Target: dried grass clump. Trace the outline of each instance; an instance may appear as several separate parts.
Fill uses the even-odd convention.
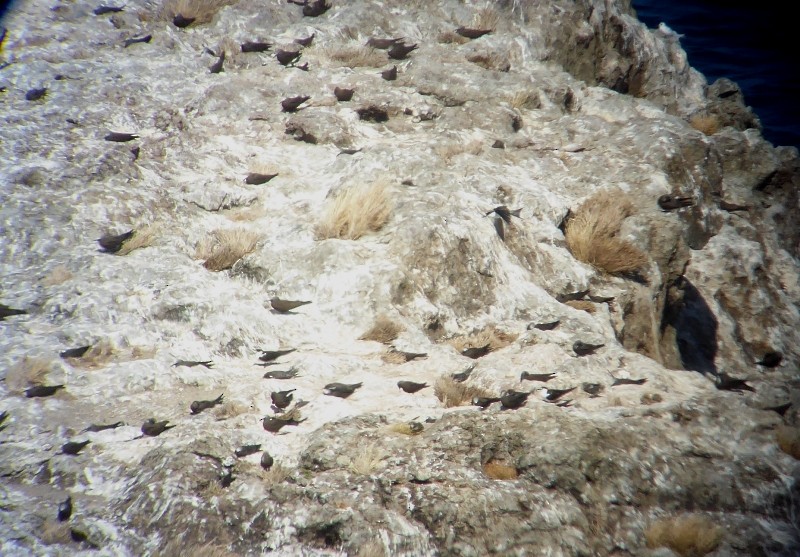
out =
[[[266,214],[264,207],[260,205],[255,205],[248,207],[240,208],[231,210],[225,213],[225,217],[234,222],[251,222],[264,217]]]
[[[483,149],[483,146],[481,142],[477,140],[466,142],[455,142],[445,143],[436,147],[436,152],[439,156],[446,164],[450,164],[453,158],[461,154],[480,155]]]
[[[380,466],[385,455],[381,449],[374,443],[363,448],[351,461],[349,467],[350,471],[356,474],[363,475],[369,475],[375,472]]]
[[[779,447],[783,452],[800,461],[800,431],[799,429],[786,426],[780,426],[776,432],[776,440]]]
[[[541,101],[537,92],[531,91],[516,91],[509,99],[509,103],[512,108],[517,110],[528,109],[538,109],[541,105]]]
[[[259,476],[267,487],[277,485],[286,481],[291,474],[291,469],[288,467],[276,462],[269,470],[265,470],[259,466],[258,471]]]
[[[698,557],[708,554],[718,546],[723,536],[723,530],[708,518],[701,515],[688,515],[686,516],[660,520],[650,525],[645,531],[646,544],[649,548],[666,547],[683,557]]]
[[[196,257],[204,260],[204,267],[212,271],[221,271],[230,268],[241,258],[255,251],[260,239],[258,234],[243,228],[234,229],[218,229],[198,244],[196,251]]]
[[[92,345],[82,357],[73,361],[72,365],[79,367],[90,369],[96,369],[104,366],[109,361],[117,355],[117,351],[111,343],[107,340],[102,340]]]
[[[51,361],[47,358],[36,356],[26,356],[8,370],[5,380],[6,384],[11,391],[22,391],[31,386],[36,385],[44,384],[47,376],[51,369]]]
[[[66,544],[72,543],[70,527],[67,522],[58,522],[49,518],[42,525],[37,535],[44,545]]]
[[[574,216],[567,221],[565,228],[565,235],[568,248],[575,258],[609,274],[634,275],[641,273],[647,264],[647,258],[643,251],[629,242],[618,237],[623,220],[633,213],[633,206],[629,199],[620,191],[603,190],[593,195],[579,207]]]
[[[490,461],[483,465],[483,471],[486,476],[492,479],[499,480],[512,480],[517,478],[519,474],[515,467],[495,461]]]
[[[236,417],[249,411],[249,407],[243,403],[235,402],[224,402],[223,404],[215,407],[211,412],[214,417],[219,420],[223,420]]]
[[[193,26],[210,22],[219,10],[228,5],[234,4],[238,0],[164,0],[160,12],[160,16],[164,19],[171,21],[179,14],[188,19],[194,19]]]
[[[437,37],[437,42],[441,44],[465,44],[471,40],[458,34],[454,31],[449,30],[439,33]]]
[[[53,286],[61,284],[72,278],[73,276],[72,272],[64,265],[60,265],[53,268],[41,281],[44,286]]]
[[[334,66],[354,68],[359,67],[367,67],[378,68],[386,65],[386,56],[381,52],[375,49],[364,46],[335,46],[324,49],[324,54],[328,59],[332,61]]]
[[[511,344],[518,338],[518,334],[503,331],[496,329],[493,325],[482,330],[468,335],[451,338],[447,342],[459,352],[469,348],[486,346],[488,343],[490,352],[501,349]]]
[[[721,123],[717,115],[712,114],[695,114],[689,120],[689,124],[695,129],[707,136],[713,135],[719,131],[721,126]]]
[[[123,256],[128,254],[137,249],[151,246],[157,238],[161,228],[157,225],[149,225],[136,230],[132,238],[123,243],[117,255]]]
[[[385,315],[379,315],[372,327],[359,338],[359,340],[374,341],[387,344],[396,339],[403,328]]]
[[[489,29],[493,31],[495,30],[500,21],[500,15],[496,9],[487,6],[480,9],[474,14],[471,27],[477,29]]]
[[[582,300],[569,300],[563,303],[578,310],[584,311],[593,315],[596,311],[596,305],[590,301]]]
[[[506,72],[510,70],[510,62],[506,56],[496,52],[484,52],[482,53],[477,53],[467,56],[468,61],[488,70],[492,70]]]
[[[471,403],[474,397],[490,397],[494,395],[485,387],[477,384],[464,382],[460,383],[455,381],[449,376],[442,376],[437,379],[434,385],[434,394],[443,404],[447,408],[460,406]]]
[[[380,230],[390,218],[393,206],[388,185],[381,180],[370,185],[353,186],[340,193],[327,208],[316,228],[317,239],[337,238],[355,240],[368,233]]]

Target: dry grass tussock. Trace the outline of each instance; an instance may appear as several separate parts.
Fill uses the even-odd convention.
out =
[[[379,315],[372,327],[361,336],[358,340],[375,341],[387,344],[396,339],[403,328],[385,315]]]
[[[437,37],[437,42],[441,44],[465,44],[471,40],[458,34],[455,31],[450,30],[439,33]]]
[[[351,461],[349,465],[349,470],[355,474],[364,475],[370,475],[376,471],[380,466],[382,461],[385,456],[383,451],[374,443],[363,448]]]
[[[443,404],[447,408],[461,406],[465,404],[471,404],[473,397],[490,397],[494,394],[484,386],[469,381],[460,383],[455,381],[450,376],[443,376],[438,378],[434,384],[434,394]]]
[[[506,72],[510,70],[510,61],[506,55],[496,52],[484,52],[480,53],[477,53],[467,56],[468,61],[488,70]]]
[[[179,14],[188,19],[194,19],[193,25],[203,24],[210,22],[219,10],[228,5],[235,4],[237,0],[164,0],[160,10],[160,16],[164,19],[171,21],[175,16]]]
[[[365,67],[378,68],[386,65],[386,56],[380,51],[369,47],[357,45],[342,45],[328,47],[323,50],[323,55],[331,61],[334,66],[354,68],[359,67]]]
[[[169,542],[161,551],[155,554],[159,557],[182,557],[186,555],[191,555],[194,557],[237,557],[238,554],[231,552],[224,546],[209,542],[201,545],[193,545],[182,540],[177,539]]]
[[[241,258],[255,251],[260,239],[258,234],[243,228],[217,229],[197,245],[195,257],[199,259],[204,259],[204,267],[212,271],[221,271],[230,268]]]
[[[518,338],[518,334],[503,331],[496,329],[493,325],[484,329],[466,336],[460,336],[449,339],[447,343],[454,347],[459,353],[467,348],[480,347],[488,344],[490,352],[503,348],[511,344]]]
[[[284,482],[291,475],[291,469],[279,463],[275,463],[269,470],[264,470],[260,467],[260,477],[266,486],[273,486]]]
[[[136,230],[132,238],[123,243],[116,255],[124,256],[138,249],[151,246],[157,238],[160,232],[160,228],[157,224],[145,226]]]
[[[620,191],[603,190],[593,195],[582,204],[568,221],[565,228],[566,243],[573,256],[579,260],[609,274],[622,275],[631,275],[639,273],[647,266],[647,258],[643,251],[631,243],[618,237],[623,220],[633,213],[633,206],[628,198]]]
[[[436,150],[437,155],[447,164],[451,164],[452,160],[457,156],[463,154],[480,155],[483,149],[483,145],[478,139],[466,142],[461,141],[445,143],[437,147]]]
[[[645,531],[646,544],[649,548],[666,547],[682,557],[700,557],[713,551],[719,544],[723,536],[723,530],[708,518],[701,515],[688,515],[686,516],[660,520],[649,525]]]
[[[495,461],[491,461],[484,464],[483,469],[484,474],[491,479],[502,480],[512,480],[517,478],[519,474],[515,467]]]
[[[260,205],[256,205],[252,206],[234,209],[225,212],[225,217],[234,222],[252,222],[266,216],[266,212],[264,207]]]
[[[713,135],[719,131],[721,126],[721,122],[717,116],[712,114],[696,114],[689,118],[689,124],[695,129],[707,136]]]
[[[249,411],[248,405],[237,402],[225,402],[221,405],[217,406],[211,411],[215,418],[219,420],[223,420],[236,417]]]
[[[45,384],[48,373],[51,371],[51,361],[47,358],[36,356],[26,356],[8,370],[5,380],[6,384],[10,390],[20,392],[33,385]]]
[[[53,268],[40,282],[45,286],[55,286],[63,283],[69,280],[73,277],[73,273],[64,265],[60,265]]]
[[[364,185],[352,186],[339,193],[326,209],[316,228],[317,239],[337,238],[355,240],[370,232],[379,231],[388,221],[392,211],[393,205],[388,185],[381,180],[370,185]]]
[[[478,29],[486,29],[495,30],[500,21],[500,14],[496,9],[487,6],[480,9],[474,14],[471,27]]]
[[[800,461],[800,429],[786,426],[780,426],[776,432],[776,440],[779,447],[783,452]]]
[[[575,309],[587,312],[588,313],[593,314],[596,312],[596,308],[595,304],[589,301],[583,300],[569,300],[564,303]]]
[[[516,110],[529,109],[538,109],[541,105],[541,101],[537,92],[520,90],[511,95],[508,101],[511,107]]]

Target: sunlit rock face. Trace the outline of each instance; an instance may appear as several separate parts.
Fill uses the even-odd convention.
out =
[[[680,545],[654,533],[665,519],[701,516],[708,526],[689,551],[714,555],[794,556],[800,549],[797,518],[799,278],[798,152],[766,143],[736,84],[723,80],[709,86],[691,66],[676,36],[643,27],[626,2],[329,1],[331,5],[210,0],[192,3],[131,1],[115,12],[75,2],[18,1],[5,18],[0,77],[0,272],[0,474],[2,478],[1,555],[472,555],[668,555]],[[583,235],[591,256],[575,257],[579,225],[588,214],[604,226]],[[419,47],[407,53],[365,46],[370,37]],[[496,400],[509,390],[532,392],[522,406]],[[350,396],[324,395],[332,382],[353,386]],[[289,406],[274,406],[271,393],[294,389]],[[415,394],[398,389],[398,380],[428,383]],[[282,100],[310,95],[296,110],[283,111]],[[621,252],[642,259],[633,273],[618,256]],[[282,66],[277,51],[299,51],[299,58]],[[335,87],[354,89],[351,100],[336,100]],[[192,412],[192,401],[216,401],[220,403]],[[74,455],[65,442],[91,441]],[[281,301],[309,302],[287,311]],[[58,511],[70,495],[72,512]],[[381,76],[396,65],[396,80]]]

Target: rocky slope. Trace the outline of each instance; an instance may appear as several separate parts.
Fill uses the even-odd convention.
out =
[[[615,555],[670,555],[653,541],[653,525],[675,516],[702,515],[719,531],[710,555],[796,555],[800,548],[797,421],[800,320],[799,152],[765,143],[735,84],[725,80],[710,85],[690,66],[676,36],[644,28],[626,2],[336,0],[320,15],[284,1],[195,2],[209,11],[184,28],[174,25],[177,2],[130,1],[118,12],[95,14],[86,2],[19,1],[6,18],[0,77],[0,235],[1,304],[27,312],[0,320],[0,429],[0,553],[4,555]],[[610,274],[575,259],[565,242],[565,222],[600,191],[632,207],[618,235],[645,254],[646,263],[635,277]],[[345,191],[377,184],[387,193],[388,222],[357,239],[321,238],[319,224]],[[546,401],[538,388],[520,409],[471,406],[469,395],[546,387],[572,390],[566,408]],[[293,388],[301,423],[272,434],[260,420],[272,414],[270,393]],[[209,263],[223,230],[239,230],[255,248],[231,265]],[[401,37],[419,46],[402,61],[364,45],[369,38]],[[96,238],[133,229],[137,234],[119,254],[100,251]],[[399,332],[380,341],[359,339],[380,319],[393,323]],[[347,399],[322,394],[330,382],[364,383]],[[748,379],[755,391],[739,392],[715,388],[724,375]],[[691,206],[663,212],[656,199],[665,194],[690,198]],[[141,424],[150,417],[175,425],[157,436],[142,436]],[[273,297],[313,302],[287,314],[271,309]],[[257,367],[262,351],[295,347],[274,366]],[[224,404],[192,415],[189,404],[223,394]],[[274,54],[279,48],[302,52],[299,61],[283,67]],[[28,397],[35,385],[66,385],[52,396]],[[397,389],[398,379],[429,383],[414,395]],[[282,99],[310,95],[296,112],[282,112]],[[247,40],[274,43],[266,52],[241,52]],[[473,361],[460,351],[486,344],[493,350]],[[68,520],[58,521],[58,505],[70,495],[73,509]],[[458,27],[492,30],[475,40],[456,33]],[[64,442],[91,441],[76,455],[64,454]],[[521,372],[556,375],[551,381],[520,381]],[[506,224],[491,208],[523,209]],[[261,185],[244,181],[253,172],[278,175]],[[593,354],[577,354],[574,342],[602,344]],[[351,101],[337,101],[334,87],[355,89]],[[265,372],[291,369],[296,378],[262,378]],[[134,133],[130,142],[107,141],[108,132]],[[773,367],[756,364],[771,352],[783,355]],[[260,444],[254,455],[235,457],[237,447]],[[90,347],[79,357],[60,357],[64,349]],[[275,459],[269,471],[259,466],[264,450]],[[467,393],[460,406],[442,401],[460,392]],[[380,73],[396,65],[398,77],[389,82]],[[117,428],[87,432],[87,426],[119,423]],[[475,366],[465,383],[449,377]],[[211,365],[175,365],[178,360],[213,361]],[[407,362],[398,351],[427,354]],[[767,408],[792,402],[782,415]],[[619,377],[646,383],[613,385]]]

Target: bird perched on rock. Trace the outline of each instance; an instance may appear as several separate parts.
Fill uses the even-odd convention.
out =
[[[213,400],[207,400],[193,401],[190,405],[190,410],[192,414],[199,414],[205,410],[210,409],[223,402],[224,393]]]
[[[539,323],[532,323],[528,325],[527,329],[529,330],[534,329],[546,331],[552,330],[556,328],[560,323],[560,319],[555,321]]]
[[[783,353],[776,351],[771,351],[766,353],[760,361],[756,362],[757,364],[768,368],[772,368],[776,367],[782,363],[783,357]]]
[[[273,466],[274,462],[273,457],[269,453],[265,451],[261,457],[260,463],[261,467],[265,470],[269,470]]]
[[[104,140],[112,142],[127,142],[132,141],[139,138],[139,136],[135,134],[122,132],[109,132],[104,138]]]
[[[407,393],[415,393],[429,386],[427,383],[419,383],[405,380],[397,381],[397,386],[402,390]]]
[[[81,358],[91,347],[91,345],[87,345],[81,347],[69,349],[60,352],[59,356],[63,359],[74,358]]]
[[[90,442],[90,440],[86,440],[81,442],[68,442],[62,445],[61,450],[62,454],[71,455],[75,455],[79,454],[81,450],[87,446]]]
[[[186,17],[179,13],[179,14],[175,15],[173,19],[173,23],[176,27],[181,28],[185,28],[192,24],[196,19],[192,17]]]
[[[262,421],[263,429],[272,433],[278,433],[280,429],[286,426],[296,426],[305,421],[305,419],[299,420],[289,417],[277,417],[265,416]]]
[[[240,44],[241,48],[241,52],[244,53],[263,52],[267,51],[272,47],[272,43],[264,41],[247,41]]]
[[[45,97],[47,93],[48,89],[46,88],[34,88],[27,91],[25,97],[26,101],[36,101],[41,99]]]
[[[213,361],[198,361],[182,360],[178,360],[170,367],[178,367],[182,366],[189,367],[202,366],[208,369],[213,369]]]
[[[262,354],[259,358],[260,361],[265,362],[271,362],[276,359],[280,357],[296,351],[296,349],[292,348],[293,349],[275,350],[270,351],[266,350],[261,350]]]
[[[694,205],[692,197],[684,196],[675,196],[668,194],[666,194],[659,197],[657,201],[658,204],[661,209],[666,212],[677,209]]]
[[[477,396],[472,398],[472,405],[477,406],[485,410],[487,408],[492,404],[500,401],[502,399],[499,397],[483,397]]]
[[[646,378],[637,379],[619,378],[615,377],[612,383],[612,387],[616,386],[625,385],[642,385],[647,382]]]
[[[26,397],[29,398],[46,397],[50,396],[54,394],[59,390],[65,388],[65,385],[61,384],[62,385],[36,385],[29,388],[24,391]]]
[[[317,33],[313,33],[309,36],[304,38],[296,38],[293,42],[303,47],[307,47],[311,45]]]
[[[586,289],[587,290],[578,291],[556,295],[557,302],[564,303],[570,301],[575,301],[582,300],[589,294],[590,290]]]
[[[350,88],[342,88],[338,86],[334,88],[334,94],[338,102],[349,102],[352,98],[354,93],[354,89]]]
[[[590,395],[591,398],[595,398],[599,396],[600,393],[604,391],[605,386],[599,383],[595,383],[583,382],[582,385],[582,390]]]
[[[294,63],[300,59],[301,53],[300,51],[278,49],[275,53],[276,54],[276,58],[281,65],[286,66]]]
[[[390,58],[397,60],[404,60],[410,53],[418,48],[417,44],[408,45],[404,43],[394,43],[389,49],[387,53]]]
[[[249,185],[261,185],[268,182],[279,175],[277,174],[279,173],[267,174],[253,172],[248,174],[244,180],[245,183]]]
[[[404,40],[404,38],[377,38],[371,37],[366,41],[366,46],[372,47],[372,48],[384,50],[388,49],[396,44],[402,43]]]
[[[382,78],[387,81],[392,81],[396,80],[398,73],[398,69],[396,65],[391,68],[384,70],[380,72]]]
[[[294,378],[298,375],[298,371],[294,369],[288,370],[277,370],[265,373],[263,377],[269,379],[285,380]]]
[[[302,10],[303,16],[308,17],[317,17],[323,14],[330,9],[331,5],[325,0],[312,0],[304,5]]]
[[[68,495],[67,498],[58,505],[57,518],[58,522],[64,522],[70,519],[73,509],[72,500],[70,495]]]
[[[141,432],[146,436],[157,436],[167,430],[175,427],[175,425],[168,425],[169,420],[157,421],[153,418],[150,418],[145,421],[141,427]]]
[[[547,382],[552,379],[556,378],[556,374],[554,373],[535,374],[527,372],[522,372],[520,377],[520,381],[528,380],[532,381]]]
[[[607,296],[593,295],[589,294],[589,300],[595,303],[601,304],[602,303],[608,303],[614,300],[616,298],[613,296]]]
[[[7,317],[15,316],[20,315],[24,315],[28,313],[26,310],[12,308],[4,304],[0,304],[0,321],[4,320]]]
[[[123,7],[107,6],[101,5],[93,10],[93,13],[98,16],[103,15],[110,13],[117,13],[123,11],[124,9]]]
[[[746,383],[747,379],[741,379],[732,377],[726,373],[720,372],[716,375],[715,384],[716,388],[720,390],[727,390],[741,393],[746,390],[748,391],[755,392],[754,388]]]
[[[120,251],[125,242],[132,238],[134,234],[134,230],[129,231],[118,235],[106,234],[97,240],[102,250],[107,253],[116,253]]]
[[[115,429],[121,426],[125,425],[123,421],[119,421],[114,423],[108,424],[93,424],[86,428],[85,431],[90,432],[98,432],[110,429]]]
[[[456,33],[461,36],[466,38],[473,39],[479,38],[487,34],[491,33],[492,29],[482,29],[468,28],[463,26],[456,29]]]
[[[593,344],[585,343],[579,340],[573,344],[572,348],[576,355],[581,356],[589,355],[594,353],[595,351],[604,346],[604,344]]]
[[[244,445],[236,449],[234,453],[236,457],[241,458],[254,454],[261,449],[261,444],[247,444],[249,445]]]
[[[0,413],[0,431],[2,431],[6,426],[2,425],[8,417],[9,415],[8,411],[4,411]]]
[[[213,74],[220,73],[224,71],[223,67],[225,59],[225,51],[221,50],[220,54],[216,62],[209,67],[209,72]]]
[[[565,389],[552,389],[543,387],[540,389],[543,394],[544,398],[547,402],[555,402],[557,401],[566,394],[574,390],[576,387]]]
[[[301,95],[287,98],[281,101],[282,110],[283,112],[292,113],[297,111],[300,105],[310,99],[311,97],[307,95]]]
[[[783,417],[792,405],[792,401],[786,403],[778,405],[766,407],[762,408],[762,410],[769,411],[773,411],[777,413]]]
[[[276,311],[280,313],[287,313],[296,308],[305,305],[312,303],[311,301],[297,301],[287,300],[281,299],[277,297],[273,297],[270,301],[272,308]]]
[[[149,43],[152,39],[152,35],[149,34],[144,36],[126,39],[123,43],[123,48],[126,48],[134,44],[143,43]]]
[[[465,382],[469,378],[476,366],[474,363],[462,372],[453,374],[452,373],[451,377],[455,382],[460,383]]]
[[[516,409],[525,405],[530,394],[530,392],[523,392],[512,390],[506,390],[499,399],[502,405],[502,409]]]
[[[510,210],[507,206],[503,205],[494,208],[484,214],[487,216],[494,213],[503,219],[507,224],[511,224],[511,217],[513,216],[521,219],[520,215],[522,208],[514,210]]]
[[[291,390],[277,391],[271,393],[271,400],[274,406],[281,411],[286,408],[291,404],[293,397],[293,393],[297,389],[289,389]]]
[[[741,205],[733,203],[720,199],[718,204],[719,208],[728,212],[745,211],[749,211],[749,207],[745,205]]]
[[[461,355],[473,359],[477,359],[486,355],[491,351],[490,343],[488,343],[479,347],[472,347],[465,349],[461,351]]]
[[[389,360],[407,362],[428,357],[427,356],[427,353],[416,353],[403,351],[395,349],[392,349],[388,352],[387,357]]]
[[[362,386],[361,382],[353,384],[346,384],[334,382],[325,385],[323,392],[326,395],[334,396],[342,398],[346,398],[353,394],[356,390]]]

